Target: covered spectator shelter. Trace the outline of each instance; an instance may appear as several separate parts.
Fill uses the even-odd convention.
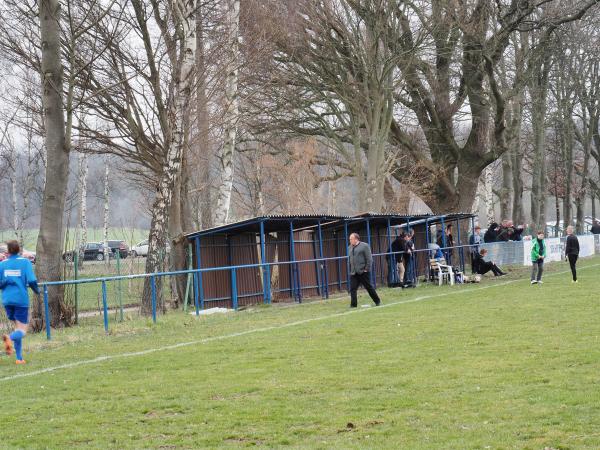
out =
[[[472,228],[473,214],[429,215],[364,214],[356,216],[308,215],[264,216],[188,234],[192,250],[194,269],[203,269],[194,276],[195,299],[201,308],[218,306],[238,308],[245,305],[293,300],[300,303],[305,296],[328,298],[331,293],[348,291],[349,285],[349,270],[347,262],[348,237],[354,231],[371,246],[374,258],[372,280],[376,285],[394,283],[396,255],[391,254],[391,242],[404,231],[414,230],[417,254],[410,272],[413,279],[426,273],[428,265],[428,242],[435,242],[435,232],[451,223],[456,223],[455,241],[457,260],[451,262],[464,268],[464,250],[460,245],[468,242],[465,236],[460,236],[461,229]]]

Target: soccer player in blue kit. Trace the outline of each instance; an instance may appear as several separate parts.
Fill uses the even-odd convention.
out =
[[[31,288],[39,296],[39,289],[31,262],[27,259],[20,256],[20,244],[16,241],[7,241],[8,258],[0,263],[0,289],[2,293],[2,300],[8,319],[14,324],[14,331],[9,335],[2,335],[5,351],[9,356],[16,352],[16,364],[25,364],[22,353],[22,341],[26,334],[29,314],[29,298],[27,287]]]

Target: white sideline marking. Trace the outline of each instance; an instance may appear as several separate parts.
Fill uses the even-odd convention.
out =
[[[458,291],[450,291],[446,293],[422,296],[407,300],[387,303],[375,308],[359,308],[352,310],[283,324],[249,330],[225,335],[217,336],[160,347],[135,352],[131,352],[113,355],[100,356],[92,359],[84,360],[33,371],[0,378],[0,382],[9,381],[26,377],[30,377],[63,369],[67,369],[87,365],[123,358],[135,357],[189,346],[208,343],[252,334],[265,332],[287,328],[302,325],[308,323],[370,311],[376,311],[382,308],[411,303],[465,293],[479,291],[524,281],[529,282],[529,277],[525,279],[509,280],[504,282],[480,287]],[[560,274],[570,273],[570,270],[548,274],[547,276],[562,275]],[[600,264],[595,264],[579,268],[579,270],[600,266]]]

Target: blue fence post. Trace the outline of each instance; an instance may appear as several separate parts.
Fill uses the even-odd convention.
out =
[[[446,259],[446,263],[451,266],[450,256],[449,252],[446,248],[447,245],[446,240],[446,230],[445,225],[444,216],[441,217],[442,237],[442,246],[444,255]]]
[[[261,261],[263,272],[263,300],[265,304],[271,304],[271,287],[270,266],[266,264],[266,246],[265,239],[264,220],[261,220],[260,225],[260,237],[261,257]]]
[[[233,309],[236,310],[238,309],[238,302],[237,281],[237,271],[234,267],[231,270],[231,283],[232,303]]]
[[[156,323],[156,286],[155,277],[153,274],[151,277],[151,288],[152,308],[152,318],[154,323]]]
[[[195,293],[194,298],[194,302],[195,306],[196,316],[199,316],[199,311],[200,307],[199,302],[199,297],[198,276],[198,272],[194,272],[193,276],[194,284],[194,291]]]
[[[347,290],[349,293],[350,289],[350,275],[349,258],[348,249],[349,245],[348,224],[346,220],[344,220],[344,233],[345,241],[344,245],[346,252],[346,278]]]
[[[313,238],[312,245],[314,258],[311,258],[314,260],[315,272],[317,283],[316,290],[317,288],[317,294],[323,298],[324,296],[322,286],[322,282],[320,264],[320,258],[316,248],[316,243]]]
[[[48,288],[45,284],[44,286],[43,295],[44,306],[45,318],[46,332],[47,336],[47,340],[51,340],[51,320],[49,311]]]
[[[201,251],[200,237],[196,237],[195,240],[197,270],[198,268],[197,277],[198,295],[200,302],[200,309],[204,310],[204,303],[203,280],[203,273],[199,270],[202,269]]]
[[[106,333],[108,333],[108,315],[107,296],[107,292],[106,281],[102,281],[101,286],[102,284],[102,294],[104,322],[104,328]]]

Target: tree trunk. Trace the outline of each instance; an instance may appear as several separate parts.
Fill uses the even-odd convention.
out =
[[[62,277],[62,248],[64,227],[63,218],[68,180],[69,148],[66,143],[63,102],[63,71],[61,59],[60,30],[60,0],[39,0],[41,51],[42,102],[45,133],[45,143],[47,154],[47,164],[37,247],[36,273],[40,281],[59,281]],[[51,322],[53,326],[70,324],[72,314],[70,309],[65,306],[63,296],[64,288],[54,287],[49,290],[49,303]],[[32,314],[32,329],[41,330],[44,323],[41,299],[39,298],[33,303]]]
[[[149,250],[145,272],[150,273],[165,269],[166,237],[169,227],[174,235],[172,252],[174,252],[173,260],[177,266],[185,266],[185,240],[183,234],[181,220],[181,185],[182,159],[185,155],[185,149],[189,142],[189,106],[193,81],[196,45],[195,26],[196,0],[178,0],[174,6],[174,17],[183,39],[181,63],[172,69],[175,82],[175,99],[172,103],[169,118],[169,139],[166,151],[165,164],[152,210],[152,222],[149,243]],[[145,280],[142,302],[142,314],[148,315],[152,314],[152,284],[150,279]],[[162,278],[158,276],[155,280],[156,306],[157,312],[164,312],[166,307],[162,292]],[[178,281],[176,289],[180,299],[183,299],[184,292]],[[173,212],[173,217],[167,218],[169,212]]]
[[[206,83],[207,71],[204,48],[204,37],[202,7],[201,1],[198,5],[198,11],[196,21],[196,111],[197,128],[196,145],[199,164],[199,182],[200,186],[199,207],[199,213],[201,221],[201,227],[205,229],[213,227],[213,200],[212,183],[210,170],[213,162],[213,151],[209,139],[209,125],[208,98],[206,92]]]
[[[227,30],[228,34],[227,51],[227,72],[225,84],[226,109],[225,118],[225,140],[220,157],[221,171],[220,175],[221,179],[217,195],[217,204],[215,214],[215,225],[223,225],[228,221],[229,216],[233,183],[234,160],[236,144],[239,110],[238,90],[239,36],[240,0],[228,0],[227,5]]]
[[[79,156],[79,178],[78,182],[79,186],[78,193],[79,191],[79,218],[80,240],[80,245],[84,247],[87,242],[87,187],[88,165],[86,154],[81,153]]]
[[[507,219],[512,218],[512,211],[510,203],[511,198],[512,182],[512,176],[510,156],[508,153],[504,153],[501,160],[502,162],[502,187],[500,191],[500,215],[502,219]]]
[[[110,190],[109,186],[110,178],[110,171],[108,163],[108,160],[105,160],[104,188],[103,201],[104,208],[103,221],[103,242],[105,246],[106,253],[105,254],[105,262],[108,266],[111,256],[112,256],[108,246],[109,234],[110,206]]]
[[[488,166],[484,172],[484,185],[485,199],[486,215],[487,223],[489,224],[497,221],[495,218],[495,214],[493,200],[493,172],[491,166]]]

